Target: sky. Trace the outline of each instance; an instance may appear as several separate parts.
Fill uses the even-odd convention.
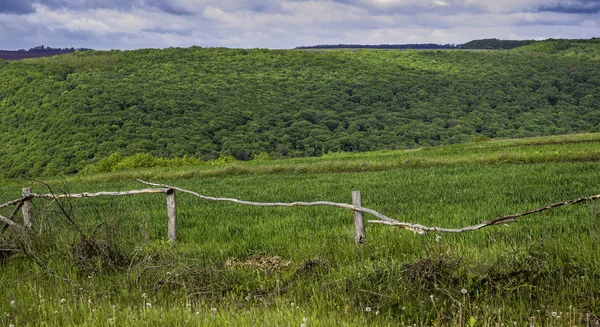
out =
[[[293,48],[297,46],[324,44],[352,44],[461,43],[483,38],[518,39],[575,38],[600,37],[600,0],[262,0],[0,0],[0,49],[28,49],[35,46],[66,47],[105,49],[124,49],[183,47],[192,46],[242,48]]]

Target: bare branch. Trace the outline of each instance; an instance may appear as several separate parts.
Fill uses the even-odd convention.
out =
[[[124,196],[141,194],[152,193],[167,193],[168,189],[161,188],[159,189],[147,189],[126,191],[114,192],[101,192],[91,193],[67,194],[42,194],[32,193],[31,196],[37,198],[47,198],[51,199],[70,198],[85,198],[89,197],[112,196]]]
[[[367,213],[379,218],[379,220],[370,220],[367,222],[389,225],[412,231],[419,234],[425,234],[429,232],[459,233],[477,230],[489,226],[501,224],[506,224],[517,221],[517,218],[549,209],[565,205],[600,199],[600,194],[573,200],[564,201],[552,204],[539,208],[530,210],[520,213],[503,216],[471,226],[456,229],[439,227],[428,227],[423,225],[401,222],[386,216],[374,210],[362,207],[357,207],[350,204],[324,201],[283,203],[278,202],[270,203],[253,202],[230,198],[219,198],[207,196],[191,191],[173,186],[148,182],[138,179],[138,182],[149,185],[163,187],[176,190],[193,195],[202,199],[214,201],[224,201],[253,206],[270,207],[281,206],[285,207],[300,206],[329,206]]]
[[[310,202],[303,202],[283,203],[279,202],[269,203],[254,202],[230,198],[219,198],[207,196],[188,190],[163,184],[152,183],[137,179],[138,182],[149,185],[156,186],[161,186],[169,189],[173,189],[185,193],[190,194],[205,200],[233,202],[235,203],[253,206],[268,207],[282,207],[305,206],[329,206],[347,209],[353,211],[358,211],[370,214],[375,216],[383,221],[386,221],[392,223],[401,223],[398,221],[388,217],[374,210],[362,207],[357,207],[350,204],[324,201]]]
[[[8,218],[5,219],[7,219],[14,222],[14,218],[18,212],[21,207],[23,206],[24,202],[25,201],[20,201],[15,207]],[[10,225],[9,224],[5,224],[0,231],[0,234],[2,234],[7,230]]]
[[[26,196],[28,197],[24,197],[17,199],[13,200],[3,204],[0,204],[0,209],[5,207],[17,205],[21,202],[30,198],[30,196]]]
[[[438,232],[457,233],[473,231],[489,226],[501,224],[506,224],[517,221],[518,218],[535,213],[565,205],[573,204],[600,199],[600,194],[595,196],[584,197],[572,200],[564,201],[555,203],[538,208],[515,214],[501,216],[491,220],[483,222],[479,224],[456,229],[443,228],[439,227],[427,227],[419,225],[420,227],[420,231],[414,231],[423,235],[428,232]],[[406,227],[407,223],[393,223],[377,220],[370,220],[369,223],[376,223],[394,226],[407,229]],[[411,226],[417,226],[415,225],[407,224]]]
[[[7,225],[14,227],[18,229],[22,229],[22,227],[18,224],[11,220],[5,217],[0,215],[0,222],[1,222]]]

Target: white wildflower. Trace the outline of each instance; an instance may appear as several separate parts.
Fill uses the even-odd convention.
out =
[[[365,310],[367,312],[371,312],[372,309],[370,307],[366,307]]]
[[[215,307],[211,307],[210,311],[214,313],[215,312],[217,311],[217,308]]]
[[[148,302],[146,303],[146,307],[151,308],[152,306],[152,304]]]
[[[60,300],[61,305],[62,304],[66,303],[67,300],[63,298]]]
[[[142,295],[142,299],[143,297],[144,299],[147,298],[147,294],[145,293],[143,293]]]
[[[465,295],[468,293],[467,289],[463,288],[462,290],[461,288],[461,292],[464,296]]]
[[[11,307],[15,307],[16,305],[16,301],[15,300],[11,300],[10,303]]]

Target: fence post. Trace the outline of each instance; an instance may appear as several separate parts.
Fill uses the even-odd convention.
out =
[[[24,227],[28,229],[32,229],[33,227],[33,208],[32,199],[30,198],[23,201],[22,209],[23,223]],[[23,197],[30,196],[32,193],[32,189],[30,188],[22,188],[22,195]]]
[[[166,192],[167,196],[167,200],[168,222],[168,237],[173,245],[176,243],[176,197],[174,189],[168,189]]]
[[[363,213],[359,211],[354,211],[355,235],[355,241],[358,246],[364,244],[366,240],[366,235],[363,217]],[[362,207],[362,199],[360,191],[352,191],[352,205],[356,207]]]

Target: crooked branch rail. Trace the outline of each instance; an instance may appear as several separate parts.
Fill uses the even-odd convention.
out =
[[[0,215],[0,222],[6,224],[2,230],[3,233],[9,226],[19,229],[31,229],[33,226],[33,212],[32,199],[36,198],[58,200],[56,199],[79,198],[108,197],[127,196],[145,194],[166,194],[167,198],[168,226],[168,237],[172,243],[176,243],[176,209],[175,194],[173,190],[168,188],[152,188],[136,190],[113,192],[100,192],[88,193],[88,192],[72,194],[46,194],[32,193],[30,188],[23,188],[21,198],[0,205],[0,208],[11,206],[17,206],[8,218]],[[23,226],[14,222],[14,218],[20,207],[22,210],[23,222]]]
[[[429,227],[423,225],[398,221],[372,209],[362,207],[360,191],[353,191],[352,198],[352,204],[331,202],[327,201],[285,203],[281,202],[255,202],[231,198],[220,198],[203,195],[193,191],[169,185],[149,182],[137,179],[137,181],[144,184],[159,187],[137,190],[114,192],[104,192],[69,194],[44,194],[32,193],[28,187],[22,190],[22,197],[0,205],[0,209],[11,206],[17,206],[8,218],[0,215],[0,223],[4,223],[3,232],[10,226],[20,230],[32,228],[33,218],[31,200],[35,198],[55,199],[74,198],[83,198],[109,196],[124,196],[144,194],[166,194],[167,198],[168,236],[172,243],[176,243],[176,202],[175,191],[192,195],[205,200],[214,201],[232,202],[244,205],[267,207],[321,206],[330,206],[350,210],[354,212],[355,232],[355,240],[358,245],[365,243],[366,237],[362,213],[371,214],[380,220],[369,220],[368,222],[388,225],[412,231],[417,234],[425,234],[430,232],[459,233],[473,231],[486,227],[501,224],[506,224],[517,221],[517,218],[565,205],[580,203],[600,199],[600,194],[551,204],[519,213],[503,216],[488,220],[476,225],[453,229],[433,226]],[[20,208],[22,209],[23,221],[23,226],[15,222],[14,219]]]
[[[489,226],[514,222],[520,217],[565,205],[578,203],[600,199],[600,194],[592,196],[571,200],[554,203],[546,206],[526,211],[521,213],[501,216],[491,220],[485,221],[479,224],[456,229],[439,227],[428,227],[423,225],[403,222],[388,217],[383,214],[372,209],[361,207],[360,201],[354,201],[359,205],[352,205],[344,203],[337,203],[324,201],[312,202],[274,203],[269,203],[253,202],[230,198],[218,198],[202,195],[198,193],[173,186],[162,184],[152,183],[137,179],[138,182],[149,185],[169,188],[193,195],[206,200],[219,201],[225,201],[254,206],[272,207],[277,206],[285,206],[289,207],[296,206],[330,206],[348,209],[357,212],[368,213],[380,219],[381,220],[369,220],[368,223],[378,223],[393,226],[412,231],[419,234],[425,234],[429,232],[462,233],[463,232],[474,231]],[[357,235],[360,228],[361,227],[357,226]],[[359,236],[356,237],[358,244]]]

